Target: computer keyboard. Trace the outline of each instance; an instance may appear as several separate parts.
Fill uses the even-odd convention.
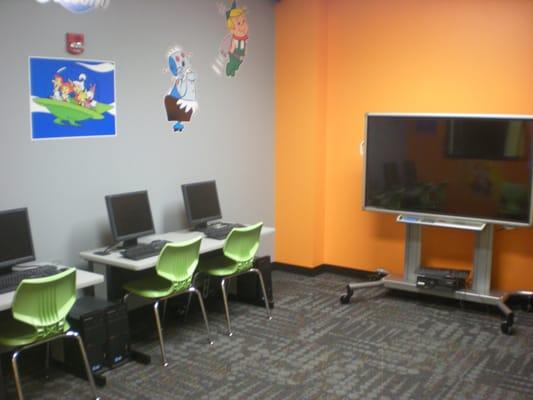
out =
[[[137,244],[136,246],[128,248],[122,251],[121,252],[122,256],[126,258],[134,260],[138,260],[159,255],[161,250],[165,243],[159,243],[162,241],[158,241],[158,243],[150,244]]]
[[[61,271],[54,265],[42,265],[35,268],[19,271],[13,271],[9,273],[0,275],[0,294],[8,292],[13,291],[17,288],[20,282],[25,279],[38,278],[51,276]]]
[[[240,224],[226,223],[220,223],[216,224],[209,225],[201,231],[209,238],[218,240],[222,240],[226,238],[233,228],[238,227],[244,226]]]

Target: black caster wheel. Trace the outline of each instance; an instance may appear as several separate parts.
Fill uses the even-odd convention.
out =
[[[379,280],[389,275],[388,271],[384,270],[386,269],[377,269],[375,275],[375,280]]]
[[[512,325],[511,325],[507,322],[502,322],[501,325],[501,329],[502,333],[506,334],[507,335],[511,335],[512,333]]]
[[[531,312],[533,309],[533,296],[527,296],[527,297],[524,302],[521,303],[521,307],[522,311],[527,312]]]
[[[96,375],[93,374],[94,382],[95,380],[95,385],[99,387],[105,387],[106,385],[106,377],[98,374]]]
[[[345,295],[341,296],[340,300],[341,304],[348,304],[354,292],[353,293],[353,288],[352,290],[348,284],[346,288],[347,292]]]

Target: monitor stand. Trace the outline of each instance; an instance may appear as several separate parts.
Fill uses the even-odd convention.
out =
[[[10,266],[0,268],[0,276],[5,275],[7,275],[13,272],[25,271],[28,270],[35,269],[39,267],[39,265],[33,263],[29,265],[23,265],[25,264],[32,261],[25,261],[24,263],[18,264],[8,265]]]
[[[19,264],[11,267],[11,271],[15,272],[26,271],[34,269],[39,268],[39,264],[23,265],[25,264]]]
[[[347,293],[340,298],[341,304],[347,304],[356,289],[382,286],[386,288],[426,294],[489,305],[497,306],[504,317],[500,327],[503,333],[510,334],[514,320],[513,312],[506,303],[510,294],[504,293],[490,292],[492,259],[493,236],[494,228],[492,224],[458,224],[454,222],[440,223],[436,224],[434,220],[426,220],[422,218],[406,216],[401,216],[396,220],[406,224],[404,264],[404,277],[394,277],[386,272],[380,271],[376,274],[376,280],[369,282],[347,284]],[[453,290],[447,291],[416,287],[417,271],[421,266],[422,232],[422,225],[428,225],[446,228],[460,229],[474,231],[475,235],[475,242],[473,266],[472,270],[473,274],[471,289]]]
[[[138,244],[138,240],[139,239],[136,238],[132,239],[124,240],[119,248],[123,250],[133,247],[136,247]]]
[[[207,221],[193,226],[190,231],[204,232],[207,229],[208,225]]]

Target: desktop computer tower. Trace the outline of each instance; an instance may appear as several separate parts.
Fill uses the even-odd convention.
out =
[[[67,320],[73,330],[79,333],[83,340],[89,363],[93,373],[99,372],[105,365],[105,347],[107,340],[106,324],[104,311],[109,305],[107,301],[102,300],[89,297],[82,297],[76,301],[69,314]],[[66,368],[74,372],[80,376],[84,376],[85,372],[82,358],[77,343],[73,340],[64,340],[63,354],[54,353],[54,357],[58,359],[64,363]]]
[[[262,306],[264,305],[263,295],[259,279],[257,275],[253,273],[248,273],[237,277],[237,285],[236,296],[238,300]],[[254,260],[254,267],[261,271],[263,278],[270,308],[274,306],[271,271],[271,261],[269,256],[265,256],[263,257],[259,257]]]
[[[78,332],[83,340],[91,369],[95,374],[105,367],[115,367],[127,358],[129,343],[129,328],[126,304],[117,304],[93,297],[84,297],[77,300],[69,314],[68,321],[72,329]],[[66,368],[81,376],[85,376],[82,358],[76,343],[72,340],[65,340],[62,354],[54,356],[65,364]]]
[[[129,335],[129,327],[127,309],[125,304],[120,303],[118,304],[113,304],[105,310],[105,318],[107,330],[107,339],[105,349],[106,361],[106,365],[110,367],[114,367],[124,361],[127,356],[130,338]]]

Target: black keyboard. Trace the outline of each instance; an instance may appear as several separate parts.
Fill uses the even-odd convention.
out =
[[[215,224],[209,225],[201,231],[209,238],[218,240],[222,240],[226,238],[233,228],[238,227],[244,226],[240,224],[224,223]]]
[[[20,282],[25,279],[38,278],[51,276],[61,271],[54,265],[44,265],[38,267],[26,270],[20,271],[13,271],[9,273],[0,275],[0,294],[8,292],[13,291],[17,288]]]
[[[161,250],[162,246],[149,244],[138,244],[138,245],[126,249],[121,252],[122,256],[126,258],[134,260],[138,260],[159,255]]]

